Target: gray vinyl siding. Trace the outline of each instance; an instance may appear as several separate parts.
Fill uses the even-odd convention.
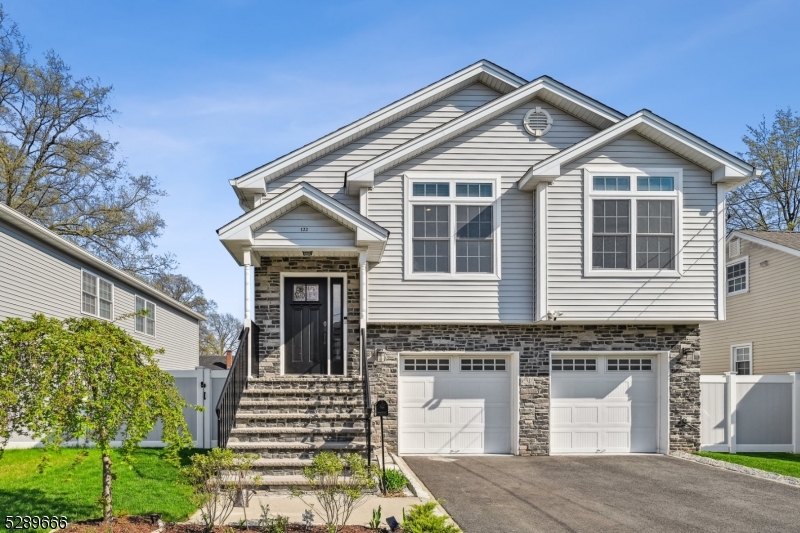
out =
[[[302,205],[260,228],[254,232],[256,245],[291,246],[309,246],[316,247],[355,246],[355,233],[308,205]],[[301,228],[308,228],[302,232]]]
[[[533,239],[533,194],[519,191],[515,184],[531,165],[595,133],[595,128],[538,100],[534,100],[375,178],[375,185],[368,195],[368,217],[391,232],[382,261],[370,268],[368,282],[369,299],[368,318],[370,322],[406,322],[529,323],[533,321],[534,284]],[[410,171],[425,172],[483,172],[501,176],[501,280],[471,281],[444,281],[404,280],[403,265],[403,174]],[[554,119],[553,127],[546,136],[535,140],[522,129],[522,119],[527,110],[537,105],[545,107]]]
[[[267,184],[267,199],[275,196],[299,182],[306,182],[319,189],[354,210],[359,211],[358,197],[347,195],[344,189],[344,176],[346,171],[464,114],[501,95],[483,84],[476,83],[387,126],[378,130],[288,174]]]
[[[753,374],[778,374],[787,372],[800,371],[800,285],[800,258],[778,250],[742,239],[740,255],[728,259],[728,262],[749,257],[748,292],[727,296],[726,321],[701,325],[701,373],[706,374],[721,374],[732,370],[730,351],[732,345],[753,343]]]
[[[548,234],[547,244],[548,266],[548,308],[563,313],[562,320],[601,321],[706,321],[716,319],[716,186],[712,185],[710,173],[633,132],[562,169],[563,174],[548,186]],[[583,277],[583,266],[584,240],[583,215],[583,167],[588,166],[595,170],[605,165],[623,165],[633,167],[666,167],[683,169],[682,247],[684,272],[680,278],[643,278]]]
[[[66,255],[43,244],[34,238],[0,221],[0,321],[12,317],[30,319],[35,312],[60,319],[84,316],[81,312],[81,270],[85,265]],[[199,364],[199,324],[196,319],[185,315],[162,302],[154,301],[157,305],[156,314],[156,336],[152,337],[135,332],[133,317],[121,320],[117,324],[148,346],[165,349],[165,354],[158,356],[160,367],[167,370],[178,369],[192,369]],[[113,315],[117,317],[135,311],[134,289],[119,281],[94,271],[86,266],[87,271],[106,279],[114,284],[114,304]]]

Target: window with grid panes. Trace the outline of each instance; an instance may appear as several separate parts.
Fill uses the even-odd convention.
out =
[[[748,291],[747,290],[747,260],[742,260],[727,266],[727,294],[731,295]]]
[[[732,371],[739,375],[752,375],[752,350],[750,345],[732,346],[732,358],[733,366]]]
[[[136,312],[142,314],[137,314],[135,318],[135,328],[137,332],[152,336],[155,336],[156,312],[156,307],[154,303],[138,296],[137,296],[135,301],[136,307]]]
[[[411,273],[456,274],[494,274],[496,267],[496,216],[494,204],[496,192],[494,182],[463,182],[455,180],[431,182],[415,181],[410,186],[412,248]]]
[[[83,313],[106,319],[111,320],[113,316],[113,284],[103,279],[83,270],[82,275],[82,291],[81,304]]]
[[[676,180],[675,176],[640,176],[632,175],[593,175],[591,180],[587,182],[591,188],[589,200],[592,208],[591,233],[591,270],[674,270],[676,266],[677,248],[676,241],[676,217],[677,201]]]

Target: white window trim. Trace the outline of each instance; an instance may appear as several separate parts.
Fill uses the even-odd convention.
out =
[[[115,301],[115,296],[116,288],[113,282],[86,269],[81,269],[79,296],[79,303],[81,314],[97,318],[103,320],[110,321],[114,321]],[[97,280],[97,286],[96,288],[97,292],[96,299],[97,297],[96,313],[88,313],[83,310],[83,274],[85,273],[94,276]],[[111,317],[107,318],[101,317],[99,313],[100,308],[99,285],[100,279],[110,284],[112,288],[111,295]]]
[[[749,264],[749,256],[739,256],[734,260],[728,261],[725,266],[725,283],[724,287],[726,296],[734,296],[740,294],[748,293],[750,288],[749,275],[750,271]],[[745,289],[732,292],[728,292],[728,280],[727,269],[731,266],[742,262],[745,262]]]
[[[500,176],[495,174],[465,173],[432,173],[408,172],[404,175],[404,280],[501,280],[501,230],[500,226],[501,216],[501,183]],[[484,206],[491,205],[493,209],[493,273],[455,273],[456,265],[455,243],[456,221],[456,206]],[[450,205],[449,214],[450,248],[450,273],[413,272],[413,206],[418,204]],[[412,197],[412,185],[416,182],[451,182],[450,197]],[[457,182],[475,182],[492,183],[493,193],[492,198],[456,197],[455,186]]]
[[[732,374],[736,372],[735,349],[744,347],[748,348],[749,352],[750,374],[745,375],[754,375],[754,364],[753,343],[751,342],[749,343],[742,343],[731,345],[730,350],[730,366]]]
[[[134,312],[136,312],[136,299],[141,298],[145,303],[145,308],[147,303],[153,304],[153,315],[154,331],[152,335],[148,334],[146,331],[146,322],[144,331],[138,331],[136,328],[136,316],[134,316],[134,325],[133,329],[135,333],[146,336],[151,338],[155,338],[157,334],[158,329],[157,322],[157,310],[158,306],[156,302],[138,294],[134,294]],[[147,317],[144,317],[145,321]]]
[[[682,168],[666,167],[655,167],[637,168],[614,165],[583,168],[584,180],[584,277],[625,278],[637,277],[642,278],[680,278],[683,273],[683,233],[682,229],[683,193],[683,172]],[[675,260],[675,268],[670,270],[636,269],[636,252],[635,247],[637,215],[635,201],[647,199],[671,199],[675,200],[674,235],[676,255]],[[631,269],[621,270],[613,269],[592,269],[593,199],[627,199],[631,201],[631,217],[630,224],[631,248],[630,253]],[[622,175],[631,176],[631,191],[593,191],[593,177],[619,176]],[[637,191],[637,178],[644,176],[674,176],[675,191]]]

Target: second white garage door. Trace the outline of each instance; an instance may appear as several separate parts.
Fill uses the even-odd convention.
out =
[[[511,452],[511,370],[509,357],[465,355],[450,356],[402,357],[400,363],[398,405],[399,412],[398,423],[399,452],[403,454],[507,454]]]
[[[589,353],[578,356],[554,356],[552,360],[551,385],[551,453],[653,453],[658,451],[659,397],[657,356],[595,355]]]

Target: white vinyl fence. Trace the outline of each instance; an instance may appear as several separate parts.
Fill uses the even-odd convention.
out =
[[[798,435],[800,428],[800,399],[798,395],[800,383],[800,372],[786,375],[739,375],[727,373],[721,376],[701,375],[701,451],[742,452],[787,452],[798,453],[800,449],[800,439]]]
[[[228,374],[228,370],[213,370],[206,368],[198,367],[193,370],[172,370],[168,371],[175,379],[178,389],[189,404],[205,407],[203,412],[188,408],[184,409],[184,415],[193,438],[194,447],[207,449],[217,446],[217,419],[215,409],[216,403],[221,393]],[[7,445],[7,449],[31,448],[41,446],[39,442],[22,435],[14,435]],[[161,424],[160,421],[145,440],[140,443],[142,447],[163,447],[164,443],[160,440],[161,436]],[[78,445],[74,442],[69,445]]]

